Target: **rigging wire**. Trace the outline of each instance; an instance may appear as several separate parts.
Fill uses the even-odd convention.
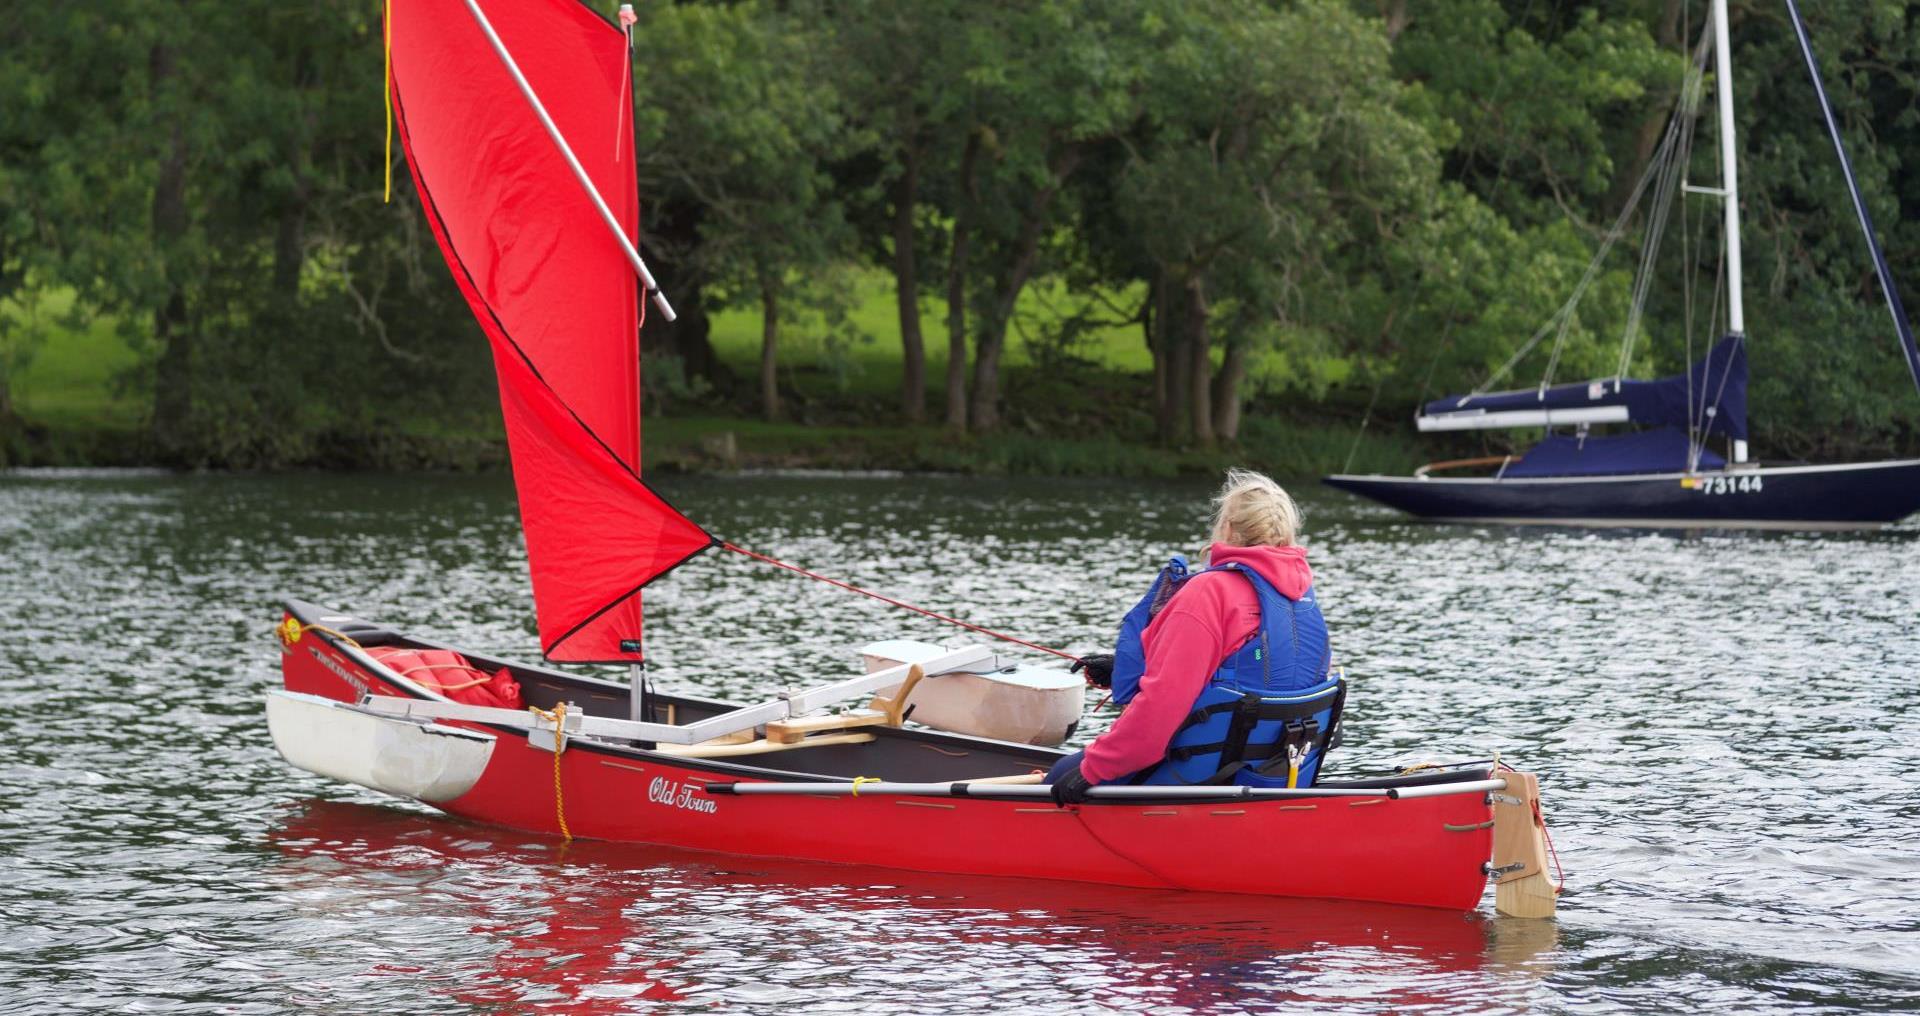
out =
[[[1721,389],[1710,399],[1707,392],[1708,379],[1703,370],[1700,400],[1697,406],[1689,400],[1689,434],[1699,434],[1698,441],[1690,446],[1688,471],[1695,471],[1706,448],[1710,415],[1717,413],[1718,398],[1724,392],[1725,376],[1724,372]],[[1726,293],[1725,265],[1726,249],[1723,243],[1718,249],[1714,265],[1715,285],[1705,319],[1705,333],[1711,334],[1719,329],[1723,297]],[[1687,370],[1689,389],[1691,394],[1693,361],[1689,359]],[[1711,355],[1712,346],[1709,342],[1707,356]],[[1689,354],[1691,358],[1691,342],[1689,337]],[[1731,358],[1726,369],[1730,370]]]
[[[1621,212],[1605,234],[1602,244],[1575,288],[1573,295],[1506,362],[1470,393],[1459,400],[1461,406],[1474,396],[1487,393],[1492,385],[1511,372],[1540,341],[1574,311],[1597,276],[1607,254],[1625,232],[1626,225],[1652,180],[1656,166],[1651,163],[1635,186]]]
[[[738,546],[729,542],[721,541],[716,545],[721,549],[742,555],[865,596],[953,625],[985,635],[1069,660],[1078,661],[1080,656],[1042,645],[930,610],[820,574]]]
[[[1359,427],[1356,431],[1344,464],[1342,468],[1343,473],[1350,472],[1362,439],[1371,419],[1371,415],[1377,402],[1385,376],[1383,372],[1378,375],[1368,404]]]
[[[1542,393],[1548,387],[1574,323],[1576,311],[1597,280],[1614,245],[1625,235],[1630,221],[1651,188],[1656,193],[1655,208],[1649,209],[1649,220],[1662,219],[1659,229],[1663,227],[1680,163],[1675,150],[1683,145],[1683,130],[1689,147],[1693,127],[1687,112],[1698,104],[1699,91],[1683,87],[1681,102],[1660,143],[1617,216],[1603,236],[1603,240],[1568,299],[1511,357],[1457,403],[1463,406],[1475,396],[1484,394],[1515,369],[1550,332],[1556,334],[1549,361],[1539,388]],[[1703,76],[1710,40],[1704,38],[1695,51],[1694,63],[1687,77]],[[1644,303],[1645,288],[1636,278],[1636,304]],[[1658,195],[1665,192],[1664,204]],[[1623,366],[1616,378],[1625,374]]]
[[[1668,151],[1649,213],[1627,319],[1623,332],[1619,360],[1615,373],[1616,389],[1629,370],[1634,344],[1657,267],[1658,255],[1668,225],[1674,196],[1681,188],[1687,163],[1691,154],[1701,90],[1697,86],[1704,78],[1704,62],[1708,49],[1705,38],[1695,52],[1695,60],[1683,78],[1680,98],[1669,129],[1675,136],[1675,143]]]

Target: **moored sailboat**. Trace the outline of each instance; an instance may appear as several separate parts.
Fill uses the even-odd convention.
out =
[[[1579,286],[1561,310],[1476,391],[1426,402],[1415,418],[1420,432],[1545,428],[1545,438],[1524,453],[1433,463],[1405,476],[1338,474],[1323,482],[1419,517],[1441,521],[1608,526],[1845,529],[1883,526],[1920,511],[1920,459],[1824,464],[1760,462],[1749,456],[1747,417],[1747,334],[1742,286],[1738,165],[1733,112],[1732,72],[1725,0],[1712,0],[1712,19],[1663,142]],[[1700,194],[1722,201],[1725,332],[1685,373],[1652,381],[1626,378],[1662,230],[1675,193]],[[1617,371],[1612,377],[1562,384],[1549,383],[1576,309],[1639,199],[1650,194],[1652,208]],[[1920,390],[1920,353],[1842,143],[1798,9],[1790,0],[1787,5],[1909,371]],[[1718,187],[1694,187],[1683,178],[1709,52],[1716,78],[1721,179]],[[1549,333],[1557,335],[1545,375],[1536,387],[1490,392]],[[1590,428],[1624,423],[1644,429],[1601,435]]]
[[[652,692],[643,680],[642,588],[710,548],[771,560],[716,538],[654,491],[641,476],[637,339],[643,283],[663,313],[638,253],[631,123],[624,115],[628,38],[575,0],[531,0],[484,9],[479,0],[411,0],[390,7],[392,97],[404,151],[436,239],[493,350],[528,553],[541,648],[547,661],[630,666],[628,682],[607,681],[469,652],[293,599],[278,624],[284,688],[267,694],[266,715],[275,746],[292,765],[473,819],[541,833],[937,872],[1026,876],[1145,887],[1366,900],[1460,909],[1477,907],[1491,873],[1502,913],[1544,917],[1555,905],[1536,780],[1490,762],[1280,789],[1216,785],[1096,787],[1085,806],[1054,808],[1041,778],[1064,752],[1013,740],[911,726],[917,702],[959,709],[950,729],[993,719],[979,703],[1004,694],[1042,695],[1020,707],[1036,741],[1058,742],[1072,726],[1053,703],[1064,689],[1078,719],[1079,681],[1024,669],[984,648],[882,642],[868,648],[868,672],[743,705]],[[1223,838],[1316,845],[1283,867],[1254,852],[1221,853],[1194,864],[1193,844]],[[834,713],[828,707],[872,695],[870,708]]]

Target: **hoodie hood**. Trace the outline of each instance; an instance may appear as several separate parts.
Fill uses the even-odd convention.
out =
[[[1209,551],[1209,564],[1216,566],[1232,562],[1249,567],[1265,578],[1286,598],[1297,601],[1311,588],[1313,578],[1305,547],[1296,546],[1235,546],[1214,542]]]

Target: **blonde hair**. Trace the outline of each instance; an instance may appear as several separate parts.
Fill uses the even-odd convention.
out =
[[[1296,543],[1300,526],[1299,512],[1292,498],[1271,478],[1251,470],[1231,469],[1213,502],[1214,510],[1211,533],[1213,541],[1238,546],[1289,546]]]

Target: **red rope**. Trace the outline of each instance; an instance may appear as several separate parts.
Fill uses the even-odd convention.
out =
[[[850,591],[950,624],[974,631],[985,635],[1069,660],[1080,659],[1073,654],[1044,646],[945,615],[858,587],[846,582],[832,578],[726,542],[722,542],[718,545],[725,550],[737,553],[799,574]]]
[[[1544,836],[1545,842],[1556,871],[1557,881],[1555,888],[1556,895],[1563,892],[1565,884],[1565,875],[1552,840],[1550,830],[1541,811],[1539,803],[1535,798],[1532,808],[1534,817],[1539,823]]]

